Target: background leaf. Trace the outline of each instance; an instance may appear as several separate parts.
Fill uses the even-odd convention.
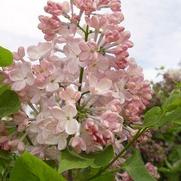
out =
[[[170,122],[174,123],[178,123],[177,124],[180,122],[181,124],[181,107],[177,107],[177,108],[169,112],[165,113],[165,115],[160,119],[159,126],[161,126],[167,123],[172,123]]]
[[[144,127],[149,128],[153,127],[154,128],[158,128],[168,123],[174,123],[174,122],[178,124],[181,123],[181,91],[179,90],[174,90],[168,98],[167,98],[162,107],[156,106],[147,111],[144,116]]]
[[[144,118],[144,127],[155,127],[159,125],[159,120],[161,116],[162,112],[161,108],[157,106],[150,109],[150,110],[145,113]]]
[[[16,161],[16,156],[13,154],[7,151],[0,150],[0,180],[3,179],[1,180],[5,179],[5,180],[9,177],[9,173],[10,173],[14,165],[15,159]]]
[[[129,158],[128,159],[125,163],[123,167],[127,171],[134,181],[157,181],[148,173],[147,169],[146,169],[141,157],[139,151],[135,150],[135,151],[131,157]]]
[[[168,112],[173,110],[177,108],[177,107],[181,107],[181,91],[179,89],[175,89],[177,90],[174,90],[171,94],[166,100],[163,105],[162,108],[164,112]]]
[[[7,49],[0,46],[0,67],[4,67],[12,64],[13,62],[13,54]]]

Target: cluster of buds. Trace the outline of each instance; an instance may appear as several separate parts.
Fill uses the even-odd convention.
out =
[[[38,27],[44,33],[45,42],[41,42],[37,45],[28,47],[26,53],[22,46],[14,54],[14,64],[3,71],[5,80],[19,96],[21,101],[21,108],[20,112],[13,116],[11,121],[13,121],[17,128],[17,136],[24,134],[23,138],[29,140],[29,146],[25,145],[25,149],[30,149],[33,153],[42,155],[48,149],[52,148],[58,151],[71,147],[78,152],[84,151],[88,153],[98,151],[111,144],[116,147],[116,143],[122,144],[121,140],[126,140],[129,136],[123,135],[133,129],[128,127],[132,124],[141,122],[141,115],[151,99],[151,89],[148,82],[144,80],[142,70],[136,63],[133,58],[129,58],[128,49],[134,45],[129,39],[131,34],[121,25],[124,18],[121,9],[121,5],[119,0],[72,0],[69,2],[57,3],[49,1],[45,7],[45,11],[49,15],[39,17],[40,23]]]

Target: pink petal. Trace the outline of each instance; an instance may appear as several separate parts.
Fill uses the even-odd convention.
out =
[[[47,138],[46,139],[45,144],[51,145],[55,145],[58,144],[59,140],[59,137],[57,135],[49,134]]]
[[[73,60],[69,61],[68,65],[67,63],[67,68],[69,73],[74,74],[78,72],[79,70],[79,66],[77,62],[77,60],[76,62],[74,58]]]
[[[58,149],[61,150],[62,150],[66,148],[67,144],[67,140],[65,136],[61,136],[60,138],[59,136]]]
[[[25,52],[24,47],[19,47],[18,49],[18,53],[20,57],[24,57],[25,56]]]
[[[27,84],[31,86],[32,85],[33,85],[35,79],[34,78],[32,74],[28,74],[28,76],[26,80]]]
[[[89,51],[89,46],[84,42],[80,42],[79,46],[82,51]]]
[[[22,76],[25,77],[26,77],[29,72],[31,72],[31,64],[27,62],[22,62],[24,63],[20,64],[20,70],[18,71],[21,71]]]
[[[73,119],[69,120],[67,120],[65,127],[65,129],[66,133],[70,135],[75,134],[79,131],[79,124],[77,120]]]
[[[89,59],[90,55],[90,53],[88,52],[81,52],[79,55],[80,61],[87,61],[85,60]]]
[[[58,107],[53,107],[51,110],[51,112],[52,116],[58,120],[66,120],[66,116],[63,110],[62,110]]]
[[[18,81],[23,79],[24,77],[22,75],[21,71],[14,69],[16,70],[11,71],[9,75],[10,80],[14,81]]]
[[[45,55],[46,57],[48,53],[49,54],[51,50],[51,44],[49,43],[40,43],[36,46],[32,46],[28,47],[27,51],[28,55],[31,60],[37,60],[44,57]]]
[[[65,126],[66,122],[65,120],[60,120],[57,125],[56,129],[56,133],[61,133],[65,130]]]
[[[53,92],[59,89],[59,84],[57,83],[49,83],[46,88],[46,91],[51,92]]]
[[[104,91],[109,90],[112,86],[112,81],[110,79],[104,78],[102,79],[98,82],[97,88],[101,91]]]
[[[76,107],[72,105],[66,105],[63,109],[66,115],[66,117],[72,118],[76,116],[77,112]]]
[[[17,81],[12,84],[12,89],[16,91],[19,91],[25,88],[26,86],[26,84],[25,80],[20,80],[22,81]]]

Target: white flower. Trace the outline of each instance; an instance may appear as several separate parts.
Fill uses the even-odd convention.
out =
[[[112,86],[112,82],[111,80],[107,78],[103,78],[98,80],[95,76],[90,76],[89,82],[90,90],[93,94],[102,95],[103,95],[110,92],[110,90]]]
[[[31,71],[31,65],[27,62],[22,62],[24,63],[20,63],[16,64],[15,68],[10,72],[9,77],[11,81],[13,81],[12,85],[12,89],[16,91],[19,91],[25,88],[27,84],[28,85],[30,86],[33,85],[34,81],[34,79],[33,75]]]
[[[32,46],[28,47],[27,51],[28,55],[31,60],[37,60],[42,58],[48,55],[51,51],[52,47],[51,43],[46,42],[44,43],[40,42],[42,43],[40,43],[36,46]]]
[[[68,135],[64,132],[64,122],[63,122],[52,117],[47,117],[49,118],[44,119],[34,122],[32,122],[29,128],[29,132],[32,134],[36,134],[36,142],[40,144],[53,145],[58,145],[58,149],[61,150],[65,149],[67,145],[67,139]]]
[[[56,107],[52,108],[51,112],[54,118],[58,119],[56,120],[61,120],[64,125],[65,131],[68,135],[72,135],[77,133],[79,130],[79,124],[77,120],[73,118],[76,116],[77,112],[77,111],[75,107],[76,106],[71,105],[67,105],[65,106],[61,109],[58,107]]]
[[[76,90],[75,89],[74,87],[70,85],[71,86],[66,87],[65,89],[61,91],[59,95],[61,99],[65,100],[66,102],[72,104],[73,102],[73,104],[77,102],[75,101],[78,101],[81,96],[81,93]]]

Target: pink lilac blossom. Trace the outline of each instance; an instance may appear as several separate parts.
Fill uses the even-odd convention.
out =
[[[17,133],[11,142],[10,147],[16,147],[20,151],[26,149],[41,157],[46,157],[46,153],[48,149],[52,148],[57,151],[65,149],[70,146],[78,152],[92,152],[99,151],[111,144],[116,148],[123,147],[122,142],[128,139],[132,129],[130,125],[136,123],[141,123],[141,117],[143,112],[151,99],[151,90],[148,82],[144,80],[142,70],[129,55],[128,50],[134,45],[130,40],[130,34],[121,24],[124,18],[121,9],[121,4],[119,0],[72,0],[69,2],[58,3],[49,1],[45,7],[46,16],[42,15],[39,17],[40,23],[38,27],[43,33],[46,41],[34,45],[27,48],[26,57],[24,47],[20,47],[17,52],[14,52],[14,62],[12,66],[4,69],[3,73],[5,78],[4,82],[10,85],[14,91],[16,91],[20,98],[22,103],[22,109],[12,117],[12,121],[17,128],[17,132],[26,135],[19,138]],[[0,139],[0,147],[7,150],[8,135]],[[22,141],[28,137],[29,145],[23,145]],[[109,9],[109,13],[105,13],[104,8]]]
[[[159,179],[160,177],[159,173],[158,172],[157,167],[156,167],[150,162],[148,162],[148,164],[147,162],[145,166],[148,171],[154,178]]]

